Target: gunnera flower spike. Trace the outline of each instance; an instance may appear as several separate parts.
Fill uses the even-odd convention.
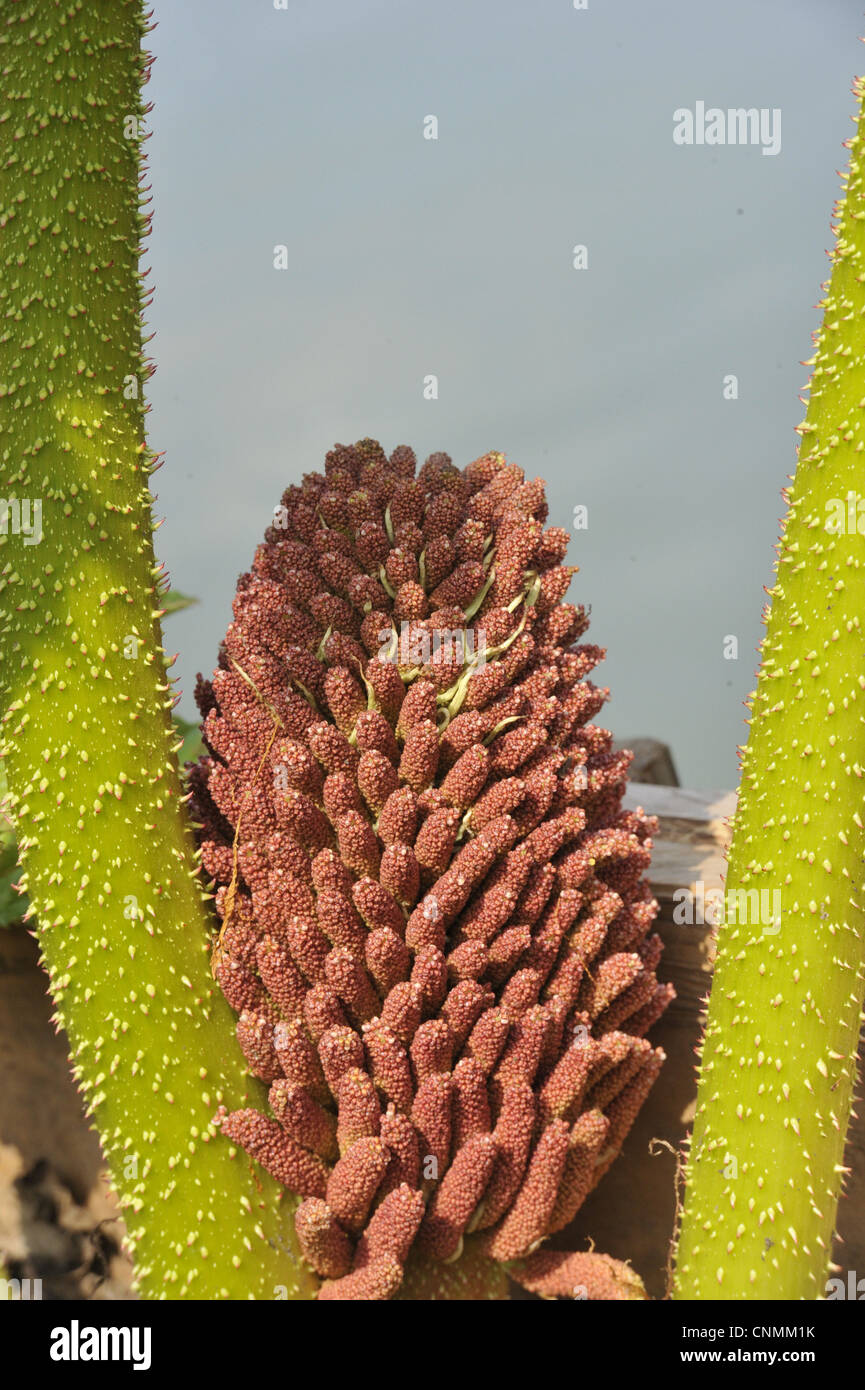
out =
[[[192,771],[193,809],[220,919],[213,970],[237,1018],[237,1037],[252,1073],[269,1085],[270,1115],[249,1108],[222,1116],[222,1132],[302,1200],[296,1212],[296,1235],[327,1299],[387,1299],[399,1290],[407,1262],[454,1262],[466,1243],[545,1297],[644,1298],[641,1281],[627,1265],[598,1254],[538,1251],[545,1238],[566,1227],[614,1159],[664,1060],[644,1036],[674,993],[655,979],[662,941],[651,929],[658,909],[645,879],[654,822],[620,806],[631,754],[613,751],[611,736],[592,722],[609,694],[587,678],[605,652],[579,641],[588,627],[586,610],[563,601],[575,569],[564,564],[568,532],[548,527],[544,484],[493,452],[458,470],[445,453],[432,454],[417,474],[414,451],[366,440],[330,451],[324,470],[287,489],[249,572],[241,577],[215,677],[196,688],[208,754]]]

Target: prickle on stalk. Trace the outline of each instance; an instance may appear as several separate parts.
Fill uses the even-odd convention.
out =
[[[220,920],[212,968],[237,1017],[237,1036],[251,1072],[269,1086],[270,1114],[250,1107],[222,1115],[222,1132],[303,1201],[295,1216],[298,1240],[326,1299],[386,1299],[398,1293],[409,1261],[448,1266],[468,1245],[547,1296],[640,1297],[643,1287],[630,1269],[601,1255],[537,1252],[545,1238],[565,1228],[614,1159],[664,1059],[644,1036],[673,996],[654,976],[662,944],[651,928],[658,909],[645,880],[654,822],[621,806],[631,754],[613,751],[611,736],[592,722],[610,693],[587,679],[605,652],[579,641],[589,626],[585,610],[564,601],[573,571],[565,562],[567,532],[548,527],[544,484],[492,452],[459,471],[446,454],[432,454],[417,474],[414,452],[365,440],[329,452],[324,471],[288,489],[238,591],[216,674],[196,688],[208,754],[189,774],[204,866],[213,881]]]
[[[144,312],[149,301],[138,261],[150,221],[143,153],[148,19],[139,0],[24,0],[0,7],[0,163],[0,317],[0,686],[2,753],[9,791],[4,809],[18,832],[23,877],[56,1010],[55,1023],[66,1030],[84,1104],[96,1127],[122,1210],[139,1293],[151,1298],[272,1298],[276,1287],[307,1297],[315,1284],[297,1258],[275,1183],[263,1174],[257,1188],[214,1138],[218,1104],[254,1102],[261,1089],[226,1042],[234,1020],[209,972],[209,920],[185,806],[170,712],[175,700],[159,627],[165,576],[153,559],[151,475],[158,463],[146,445],[144,388],[153,364],[144,354]]]
[[[825,1296],[855,1075],[865,976],[865,903],[863,899],[865,724],[865,545],[860,495],[865,455],[865,289],[864,85],[860,78],[854,88],[860,107],[857,133],[845,143],[850,155],[844,196],[835,207],[835,244],[821,330],[816,334],[809,397],[794,481],[789,489],[766,628],[733,829],[726,883],[727,920],[721,924],[701,1059],[696,1116],[687,1165],[684,1216],[677,1254],[674,1296],[684,1299],[813,1299]],[[773,909],[741,912],[737,904],[759,900]]]

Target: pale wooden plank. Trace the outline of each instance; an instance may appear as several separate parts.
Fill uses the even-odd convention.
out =
[[[646,783],[630,782],[622,804],[631,809],[641,806],[649,814],[665,817],[702,821],[722,820],[732,815],[735,809],[736,793],[728,790],[699,790]]]
[[[669,899],[677,889],[686,888],[695,893],[697,883],[702,882],[706,891],[721,888],[726,866],[726,862],[721,854],[698,844],[689,844],[666,839],[660,834],[653,841],[652,860],[648,875],[653,891],[660,898]]]

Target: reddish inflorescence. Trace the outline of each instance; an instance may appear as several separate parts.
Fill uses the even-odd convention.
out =
[[[568,533],[546,523],[545,487],[493,452],[458,471],[446,454],[433,454],[417,472],[414,451],[402,445],[389,455],[370,439],[329,452],[324,471],[287,490],[249,572],[241,577],[217,672],[196,689],[209,753],[191,773],[193,808],[221,922],[213,969],[238,1019],[237,1036],[252,1073],[269,1086],[270,1116],[248,1108],[222,1117],[222,1131],[303,1200],[295,1218],[300,1245],[329,1299],[383,1299],[396,1293],[410,1249],[432,1261],[453,1261],[472,1232],[490,1257],[518,1265],[528,1285],[550,1297],[578,1286],[599,1297],[634,1296],[631,1273],[604,1256],[533,1254],[547,1236],[564,1228],[614,1159],[664,1059],[644,1037],[673,994],[655,979],[661,940],[651,931],[657,908],[645,879],[654,826],[644,814],[621,807],[630,755],[613,751],[611,736],[592,722],[609,693],[587,679],[604,652],[580,641],[588,625],[586,610],[563,601],[573,570],[564,564]]]

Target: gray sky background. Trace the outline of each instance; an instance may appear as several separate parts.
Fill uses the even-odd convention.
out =
[[[181,713],[192,718],[195,670],[212,670],[238,573],[246,568],[284,486],[320,465],[329,446],[372,434],[388,448],[409,442],[421,457],[444,448],[460,466],[493,447],[548,483],[551,524],[570,526],[575,503],[589,506],[589,529],[573,536],[571,600],[592,604],[591,639],[609,649],[597,678],[613,690],[604,721],[619,736],[654,735],[671,743],[683,784],[734,787],[745,715],[786,474],[794,468],[799,401],[831,236],[829,222],[854,110],[850,81],[864,67],[862,0],[593,1],[581,12],[568,0],[294,0],[278,12],[269,0],[156,0],[149,150],[155,214],[148,255],[154,283],[150,442],[168,455],[154,482],[165,523],[156,539],[175,586],[202,598],[200,606],[169,620],[167,646],[180,649]],[[705,106],[781,108],[782,148],[775,158],[757,147],[674,145],[673,110]],[[739,377],[739,400],[722,399],[724,374]],[[438,375],[439,400],[423,400],[423,376]],[[574,244],[588,245],[588,269],[572,269]],[[439,140],[422,138],[425,115],[438,116]],[[739,660],[723,659],[725,635],[739,637]],[[288,246],[289,269],[273,269],[275,244]]]

